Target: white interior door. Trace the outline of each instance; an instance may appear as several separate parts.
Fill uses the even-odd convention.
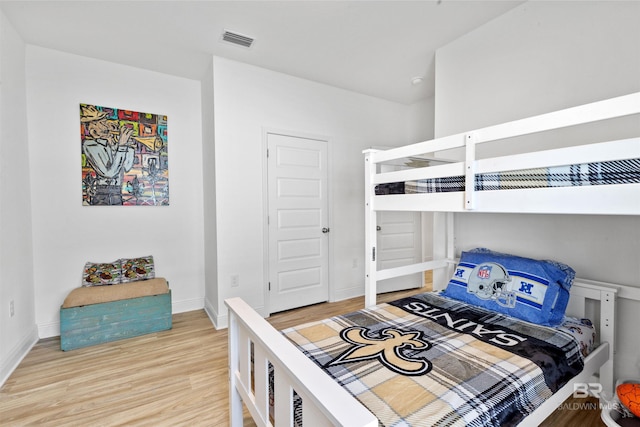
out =
[[[422,261],[421,220],[419,212],[379,211],[378,216],[378,270],[418,263]],[[410,275],[384,280],[378,282],[377,292],[381,293],[421,287],[423,280],[422,272]]]
[[[328,240],[329,236],[327,184],[328,180],[327,163],[327,141],[271,133],[267,133],[268,159],[268,195],[269,311],[272,313],[328,300]]]

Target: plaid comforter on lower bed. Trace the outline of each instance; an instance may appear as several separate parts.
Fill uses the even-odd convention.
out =
[[[386,304],[285,330],[284,334],[306,354],[377,416],[382,426],[508,426],[517,424],[571,378],[582,370],[583,364],[578,345],[570,335],[560,330],[531,324],[442,297],[434,293],[425,293]]]

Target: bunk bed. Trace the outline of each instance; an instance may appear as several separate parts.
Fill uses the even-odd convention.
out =
[[[225,300],[229,310],[229,360],[230,418],[232,427],[242,425],[244,403],[257,425],[297,425],[300,416],[305,427],[319,425],[374,426],[381,424],[390,404],[366,404],[376,415],[360,402],[367,400],[358,394],[364,380],[359,373],[339,374],[327,368],[336,360],[353,355],[360,344],[374,339],[364,333],[357,320],[368,326],[376,319],[409,307],[419,316],[417,306],[438,310],[459,304],[446,301],[447,288],[453,280],[452,273],[463,272],[463,262],[456,257],[454,245],[453,212],[551,213],[618,215],[640,215],[640,137],[500,156],[477,158],[477,147],[488,142],[640,114],[640,92],[629,95],[385,151],[369,150],[365,151],[365,206],[366,249],[365,307],[362,311],[281,332],[277,331],[239,298]],[[594,320],[598,345],[582,359],[583,367],[557,386],[543,401],[526,402],[527,410],[512,423],[523,426],[537,425],[574,392],[574,384],[590,382],[595,375],[605,391],[613,391],[613,357],[615,345],[615,311],[617,294],[638,295],[637,291],[626,286],[574,279],[565,313],[579,319],[589,316]],[[383,210],[434,211],[434,260],[385,270],[376,270],[376,213]],[[377,281],[425,271],[434,269],[434,290],[439,291],[396,303],[376,305]],[[356,346],[327,362],[325,349],[319,349],[300,332],[306,328],[325,328],[336,322],[342,338]],[[476,409],[487,402],[459,403],[474,408],[465,412],[466,420],[445,409],[450,425],[486,425],[485,415],[476,415]],[[382,163],[408,159],[419,166],[391,172],[380,172]],[[498,318],[500,328],[507,321],[498,314],[489,311],[485,316]],[[433,345],[420,340],[417,334],[411,348]],[[510,330],[535,329],[534,325],[516,326],[509,323]],[[454,314],[445,314],[446,321],[455,325]],[[438,298],[445,299],[444,306],[432,306]],[[453,386],[457,395],[471,394]],[[397,351],[390,358],[403,358],[404,353]],[[438,345],[453,346],[437,337]],[[396,338],[405,332],[387,331]],[[473,306],[462,312],[483,310]],[[456,149],[464,154],[456,161]],[[393,324],[401,324],[400,320],[392,319]],[[483,346],[473,341],[471,346]],[[410,325],[418,324],[411,318]],[[346,319],[356,319],[354,324]]]

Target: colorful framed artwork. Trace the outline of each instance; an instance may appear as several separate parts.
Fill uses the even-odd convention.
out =
[[[86,206],[158,206],[169,205],[169,182],[168,163],[167,116],[86,104],[80,104],[80,118],[82,169],[82,203]]]

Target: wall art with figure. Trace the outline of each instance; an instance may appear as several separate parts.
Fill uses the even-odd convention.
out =
[[[145,113],[109,107],[84,104],[80,104],[81,143],[82,163],[82,203],[86,206],[154,206],[169,205],[169,192],[167,119],[165,115]]]

